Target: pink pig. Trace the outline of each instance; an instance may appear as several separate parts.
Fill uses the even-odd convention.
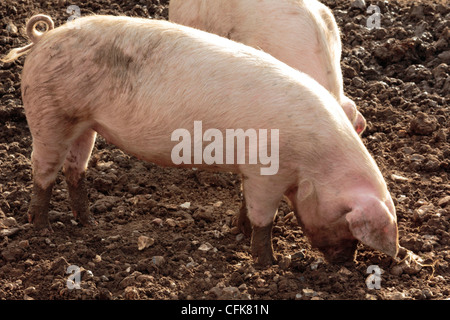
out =
[[[275,175],[261,175],[262,164],[226,164],[218,165],[196,164],[184,166],[240,173],[242,177],[249,218],[253,226],[251,248],[257,263],[265,265],[274,262],[271,235],[272,224],[283,195],[289,199],[308,237],[332,262],[353,258],[357,241],[395,257],[399,248],[395,208],[380,171],[335,98],[315,80],[261,51],[216,35],[165,21],[125,17],[97,16],[84,17],[54,29],[52,19],[42,14],[31,18],[26,27],[33,44],[13,50],[3,61],[13,61],[23,54],[28,53],[22,72],[22,99],[32,139],[33,192],[28,214],[35,227],[51,229],[48,219],[49,202],[57,174],[62,167],[66,178],[72,211],[84,226],[92,223],[93,219],[89,211],[85,174],[97,133],[123,150],[144,160],[164,166],[176,166],[170,156],[175,144],[170,135],[180,128],[192,128],[194,121],[202,121],[204,127],[224,132],[230,128],[279,129],[279,167]],[[47,24],[48,31],[40,35],[33,29],[38,21]]]
[[[317,0],[180,0],[171,0],[169,4],[169,21],[211,32],[262,50],[294,68],[310,75],[333,94],[339,102],[355,128],[358,134],[362,134],[366,126],[365,119],[357,109],[355,103],[344,94],[342,74],[340,63],[342,49],[341,44],[339,30],[331,10]]]

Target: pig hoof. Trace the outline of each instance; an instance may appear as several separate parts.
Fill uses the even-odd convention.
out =
[[[274,257],[272,244],[271,239],[272,223],[267,226],[263,227],[259,227],[255,226],[253,227],[251,245],[252,250],[252,254],[254,258],[257,265],[263,267],[272,265],[276,261]]]
[[[53,231],[49,222],[48,217],[30,212],[28,214],[28,219],[29,223],[33,224],[34,229],[37,230],[44,232],[49,232],[49,233],[53,232]]]
[[[86,227],[89,226],[96,226],[97,224],[97,223],[94,218],[93,218],[91,214],[85,214],[77,217],[82,226]]]
[[[273,265],[276,261],[276,260],[273,255],[274,254],[268,253],[270,254],[263,254],[256,257],[255,262],[257,266],[262,267],[268,267]]]

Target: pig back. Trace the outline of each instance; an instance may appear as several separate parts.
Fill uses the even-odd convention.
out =
[[[215,128],[223,131],[228,128],[283,129],[280,133],[280,144],[289,142],[290,149],[303,149],[297,145],[303,140],[308,147],[307,138],[320,128],[319,139],[325,139],[329,133],[353,131],[341,109],[329,93],[310,77],[292,68],[261,51],[212,34],[162,21],[123,17],[94,16],[77,19],[78,28],[63,26],[46,33],[27,58],[23,72],[24,104],[27,113],[38,113],[43,106],[76,121],[85,121],[102,128],[118,146],[127,145],[127,141],[135,141],[135,149],[146,147],[151,152],[163,153],[159,148],[171,132],[179,128],[191,128],[195,120],[202,120],[204,128]],[[302,138],[292,140],[293,136]]]

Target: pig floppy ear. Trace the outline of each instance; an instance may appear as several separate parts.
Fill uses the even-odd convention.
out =
[[[395,215],[391,214],[387,206],[379,200],[373,199],[364,204],[366,206],[357,206],[348,213],[346,215],[346,219],[349,224],[349,228],[353,236],[364,244],[372,248],[380,251],[394,257],[397,255],[398,247],[398,230]]]

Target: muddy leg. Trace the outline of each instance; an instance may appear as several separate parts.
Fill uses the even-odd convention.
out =
[[[46,229],[52,231],[48,218],[48,214],[52,190],[56,177],[63,163],[66,152],[66,148],[62,145],[56,146],[51,143],[39,143],[37,138],[33,142],[32,162],[33,170],[33,189],[28,214],[28,219],[30,223],[33,223],[36,229]]]
[[[271,181],[269,178],[254,177],[244,180],[244,195],[248,210],[248,218],[253,228],[251,242],[251,251],[256,264],[263,266],[272,265],[275,261],[272,244],[272,231],[273,221],[277,211],[278,206],[283,196],[283,191],[275,189],[276,182]]]
[[[80,221],[83,226],[90,225],[95,225],[95,222],[89,211],[89,207],[88,194],[85,181],[85,173],[87,168],[87,164],[93,148],[96,136],[95,131],[89,129],[84,133],[73,143],[65,161],[63,170],[65,175],[66,181],[68,188],[71,208],[74,217]]]
[[[250,237],[252,233],[252,226],[247,213],[248,212],[246,203],[245,198],[244,196],[243,198],[237,221],[237,225],[239,229],[246,237]]]
[[[272,244],[272,232],[273,222],[268,225],[263,227],[254,226],[252,234],[251,243],[252,255],[257,258],[257,263],[262,266],[266,266],[271,265],[275,262],[274,254]]]
[[[50,200],[52,193],[53,184],[44,189],[45,188],[40,187],[38,183],[34,181],[33,189],[29,208],[28,213],[28,221],[34,224],[35,229],[39,230],[43,229],[47,229],[52,232],[52,229],[49,222],[48,215]]]

